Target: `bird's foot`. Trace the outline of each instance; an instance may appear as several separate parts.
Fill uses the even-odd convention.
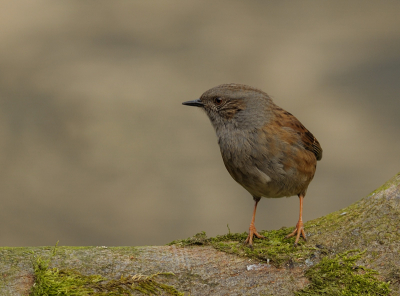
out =
[[[295,235],[296,235],[296,239],[294,245],[295,246],[297,246],[300,236],[302,236],[303,237],[305,241],[307,241],[304,229],[303,221],[300,220],[296,225],[296,229],[290,234],[285,237],[287,238],[291,237]]]
[[[259,234],[256,229],[254,225],[252,223],[249,228],[249,234],[247,238],[244,243],[245,244],[247,244],[251,249],[253,246],[253,236],[257,236],[255,237],[263,239],[267,237],[263,237],[265,236]]]

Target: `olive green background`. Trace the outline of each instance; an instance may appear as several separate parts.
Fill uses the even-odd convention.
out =
[[[210,235],[226,233],[228,223],[231,231],[242,232],[248,230],[253,204],[251,196],[230,178],[223,165],[214,132],[205,114],[198,109],[182,106],[181,102],[198,98],[204,91],[219,84],[232,82],[252,85],[269,93],[277,104],[295,115],[318,139],[325,151],[305,200],[304,219],[309,220],[347,206],[375,189],[400,170],[400,1],[80,1],[0,1],[0,246],[25,246],[54,245],[58,239],[61,245],[135,245],[162,244],[203,231]],[[298,217],[298,198],[263,199],[259,205],[256,223],[258,229],[271,229],[295,225]]]

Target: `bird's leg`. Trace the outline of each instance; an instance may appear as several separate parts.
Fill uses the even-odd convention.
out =
[[[301,234],[303,236],[304,240],[306,240],[306,236],[305,234],[304,227],[302,219],[303,204],[304,194],[299,194],[300,205],[299,220],[297,224],[296,225],[296,229],[290,234],[285,237],[288,238],[293,236],[296,234],[297,234],[296,239],[294,244],[296,247],[300,237]]]
[[[254,224],[255,222],[256,211],[257,205],[261,198],[259,197],[253,197],[253,198],[255,202],[252,219],[250,225],[249,230],[249,234],[247,238],[244,243],[249,245],[249,247],[252,247],[253,243],[253,235],[254,235],[258,238],[265,238],[265,237],[259,234],[256,229]]]

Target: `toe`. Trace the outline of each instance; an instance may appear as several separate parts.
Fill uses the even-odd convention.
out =
[[[246,244],[250,247],[254,246],[253,245],[253,236],[254,236],[261,239],[265,239],[266,237],[258,233],[254,226],[255,225],[251,225],[249,229],[249,234],[244,243],[245,244]]]
[[[298,242],[301,236],[302,237],[303,237],[305,241],[307,241],[306,236],[304,229],[303,222],[301,221],[299,221],[296,226],[295,230],[293,232],[286,236],[286,238],[290,238],[291,237],[296,236],[296,237],[295,241],[294,246],[297,246]]]

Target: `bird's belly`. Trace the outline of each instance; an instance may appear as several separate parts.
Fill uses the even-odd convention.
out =
[[[254,196],[272,198],[287,197],[297,195],[305,192],[314,175],[315,167],[307,171],[303,169],[285,168],[283,164],[279,162],[269,162],[267,166],[265,163],[254,161],[254,159],[250,159],[238,161],[234,161],[233,159],[225,160],[224,158],[224,163],[228,171],[234,180],[241,185]],[[260,163],[263,164],[262,169],[258,168],[261,167]]]
[[[254,196],[260,197],[277,198],[296,195],[302,190],[303,184],[298,184],[292,181],[287,178],[277,180],[272,173],[271,175],[272,177],[265,173],[260,174],[258,169],[255,166],[253,169],[245,168],[237,168],[227,167],[228,171],[235,181],[244,187],[248,192]]]
[[[297,195],[305,192],[314,175],[316,166],[316,160],[312,152],[306,151],[303,147],[297,146],[279,145],[275,142],[271,142],[270,145],[259,145],[256,138],[252,139],[247,134],[245,138],[241,133],[237,132],[234,137],[226,137],[220,136],[219,141],[222,157],[225,165],[232,178],[241,185],[254,196],[261,197],[269,197],[273,198]]]

